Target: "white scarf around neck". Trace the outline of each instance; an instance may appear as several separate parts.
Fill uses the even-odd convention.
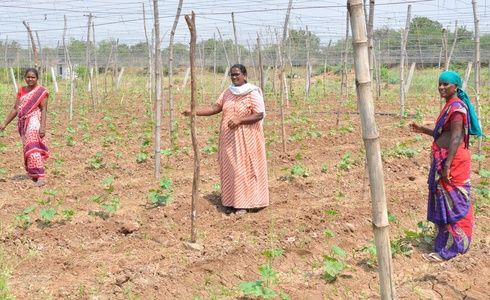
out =
[[[233,84],[229,86],[229,89],[231,93],[237,96],[245,95],[255,90],[259,90],[259,88],[258,87],[254,85],[249,83],[245,83],[244,85],[238,86],[233,85]]]

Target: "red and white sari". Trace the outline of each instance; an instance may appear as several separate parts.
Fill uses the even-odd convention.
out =
[[[41,123],[41,112],[40,105],[49,95],[47,90],[42,85],[38,85],[33,89],[27,92],[26,87],[21,87],[17,94],[18,108],[17,118],[18,116],[18,130],[23,142],[24,162],[27,173],[34,180],[45,177],[44,164],[44,160],[49,157],[48,149],[44,141],[39,134]]]

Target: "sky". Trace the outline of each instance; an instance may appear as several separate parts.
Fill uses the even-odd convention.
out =
[[[3,0],[0,3],[0,40],[4,42],[15,40],[25,48],[28,44],[26,30],[22,22],[27,20],[33,31],[37,31],[42,45],[53,46],[62,42],[64,16],[67,16],[67,39],[74,38],[80,40],[86,40],[88,15],[90,13],[94,16],[95,34],[96,42],[107,39],[117,40],[130,45],[145,41],[144,15],[149,36],[153,23],[152,1],[105,0]],[[218,27],[224,39],[234,39],[231,13],[234,13],[238,42],[244,46],[254,44],[259,33],[264,43],[272,42],[275,30],[281,34],[289,0],[184,0],[181,17],[176,31],[175,42],[189,43],[189,33],[183,16],[194,11],[196,15],[197,41],[215,37],[219,40]],[[471,0],[376,0],[374,28],[386,27],[397,29],[404,28],[407,15],[407,6],[411,5],[411,17],[423,16],[439,22],[453,32],[456,19],[459,26],[466,26],[469,30],[474,31],[474,20]],[[320,38],[322,44],[328,44],[330,40],[335,41],[345,36],[346,16],[346,1],[330,0],[293,0],[289,29],[305,29],[306,27]],[[162,48],[168,43],[170,30],[174,21],[178,0],[160,0],[159,5]],[[490,34],[490,0],[478,0],[477,11],[480,21],[480,34]]]

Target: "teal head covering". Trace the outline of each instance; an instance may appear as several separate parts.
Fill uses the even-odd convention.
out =
[[[457,94],[458,98],[464,102],[468,109],[469,125],[470,123],[469,130],[469,135],[483,136],[481,128],[477,115],[473,106],[466,92],[462,88],[462,80],[460,76],[457,72],[453,71],[445,71],[440,74],[439,78],[439,82],[443,82],[457,85]]]

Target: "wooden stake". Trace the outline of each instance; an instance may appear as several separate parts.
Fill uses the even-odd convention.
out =
[[[477,12],[476,1],[472,0],[473,13],[474,17],[475,35],[475,95],[475,99],[476,111],[479,123],[481,128],[481,108],[479,99],[480,95],[480,73],[481,69],[480,54],[480,39],[479,22],[479,18]],[[480,135],[478,138],[478,154],[481,155],[482,149],[482,138]],[[481,159],[478,164],[478,168],[480,171],[482,167],[481,164]]]
[[[281,84],[280,88],[281,98],[280,108],[281,118],[282,147],[283,152],[286,153],[286,132],[285,127],[284,106],[284,102],[287,92],[284,68],[285,52],[285,44],[287,36],[288,30],[288,24],[291,10],[292,6],[292,0],[289,0],[287,13],[285,19],[283,30],[282,40],[278,43],[280,46],[279,56],[280,60],[280,78]]]
[[[191,80],[191,135],[194,154],[194,171],[192,191],[191,216],[191,237],[190,241],[195,244],[197,236],[196,220],[197,218],[196,203],[198,199],[198,195],[200,170],[200,155],[197,141],[195,120],[196,116],[196,89],[195,66],[195,56],[196,38],[195,15],[193,11],[191,17],[186,14],[185,19],[191,36],[190,45],[190,58]]]
[[[34,66],[37,70],[38,66],[38,51],[34,39],[32,31],[28,23],[24,20],[23,23],[27,30],[28,34],[29,35],[32,48],[34,57]]]
[[[306,64],[305,85],[305,102],[308,102],[309,98],[311,82],[311,72],[310,51],[310,43],[309,38],[310,40],[310,35],[308,30],[308,26],[306,26],[306,46],[305,44],[306,50]]]
[[[241,59],[240,55],[239,46],[237,40],[237,35],[235,23],[234,14],[232,11],[231,15],[232,19],[232,23],[233,27],[234,38],[236,53],[236,60],[239,64],[241,63]]]
[[[384,184],[384,180],[379,139],[375,118],[370,79],[368,45],[365,23],[363,17],[363,9],[362,0],[348,0],[348,9],[351,16],[352,40],[354,51],[354,59],[358,100],[358,104],[361,120],[362,135],[366,151],[366,158],[369,175],[372,204],[372,222],[375,240],[380,280],[380,287],[381,299],[396,299],[395,290],[392,275],[393,270],[389,234],[389,225],[385,195]]]
[[[65,53],[65,62],[68,66],[70,74],[70,89],[69,110],[69,120],[71,121],[73,118],[73,101],[75,90],[75,72],[74,72],[69,53],[68,47],[65,41],[66,40],[67,22],[67,18],[65,14],[64,16],[64,27],[63,36],[62,41],[63,39],[63,45]]]
[[[155,117],[154,138],[155,138],[154,152],[155,160],[155,170],[154,174],[156,179],[160,178],[160,167],[161,155],[160,151],[161,145],[161,118],[162,96],[162,87],[161,52],[160,47],[161,43],[160,38],[160,30],[159,15],[158,0],[153,0],[154,19],[155,41],[155,94],[156,98],[154,115]]]
[[[469,81],[470,75],[472,70],[473,62],[468,62],[467,67],[465,73],[465,75],[463,79],[462,85],[462,89],[465,90],[467,89],[467,85]]]
[[[174,119],[173,115],[174,111],[173,86],[173,60],[174,62],[173,53],[173,45],[175,33],[181,13],[183,0],[179,0],[177,10],[172,27],[170,34],[169,43],[169,51],[168,64],[169,72],[168,76],[169,82],[169,127],[170,145],[174,146]]]
[[[221,42],[224,50],[225,57],[227,62],[227,66],[228,68],[231,67],[230,61],[228,55],[227,51],[226,46],[223,40],[222,35],[218,27],[217,28],[217,29],[220,39]],[[227,74],[224,75],[227,76]]]
[[[258,59],[259,77],[260,87],[265,101],[264,81],[263,67],[262,54],[260,38],[260,36],[257,32],[257,43]]]
[[[449,68],[450,62],[456,45],[458,32],[458,20],[455,21],[455,26],[454,37],[452,47],[448,57],[448,59],[445,65],[445,70],[448,70]]]
[[[409,30],[410,26],[411,12],[411,5],[408,5],[406,23],[405,28],[402,32],[401,41],[400,67],[400,117],[403,118],[405,113],[405,60],[407,56],[406,48],[408,37]]]
[[[14,73],[12,66],[10,69],[9,67],[10,71],[10,75],[14,88],[14,93],[17,93],[18,91],[18,87]]]
[[[346,27],[345,42],[343,51],[342,56],[342,68],[341,87],[339,100],[337,104],[336,119],[336,126],[339,127],[340,123],[340,111],[342,107],[342,102],[343,104],[346,100],[347,96],[347,67],[348,51],[348,47],[349,27],[350,17],[348,12],[346,15]]]
[[[370,68],[370,72],[371,82],[373,81],[374,75],[374,64],[375,66],[374,59],[374,16],[375,0],[370,0],[369,3],[369,14],[367,27],[368,45],[369,62]]]

